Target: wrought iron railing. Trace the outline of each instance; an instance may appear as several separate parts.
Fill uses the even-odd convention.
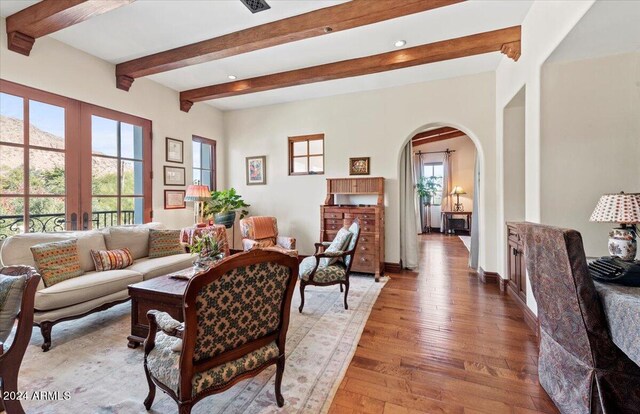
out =
[[[67,225],[66,217],[64,213],[57,213],[55,214],[33,214],[29,216],[28,232],[55,232],[68,230]],[[24,216],[20,215],[0,215],[0,241],[14,234],[22,233],[24,230]],[[92,213],[92,228],[101,228],[118,225],[118,211],[100,211]],[[121,213],[122,220],[121,224],[133,224],[135,215],[134,210],[123,210]]]

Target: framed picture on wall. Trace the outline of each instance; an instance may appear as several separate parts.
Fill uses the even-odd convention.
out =
[[[186,194],[185,190],[164,190],[164,209],[182,209],[186,208],[186,204],[184,199]]]
[[[349,159],[349,175],[370,175],[370,157],[355,157]]]
[[[169,186],[183,186],[186,184],[185,179],[185,168],[183,167],[164,166],[164,185]]]
[[[183,141],[167,137],[166,138],[166,161],[169,162],[178,163],[182,164],[184,161],[184,150],[183,152],[184,145]]]
[[[256,156],[254,157],[246,157],[246,185],[266,185],[266,156]]]

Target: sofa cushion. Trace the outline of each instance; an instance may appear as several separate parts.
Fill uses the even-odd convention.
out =
[[[21,302],[27,279],[26,275],[20,276],[10,276],[0,275],[0,342],[4,344],[12,330],[17,316],[20,310]]]
[[[106,250],[105,240],[102,232],[95,230],[90,231],[65,232],[45,233],[28,233],[15,235],[6,239],[2,245],[1,256],[3,265],[22,265],[35,266],[35,262],[32,255],[30,248],[37,244],[67,240],[74,239],[78,239],[78,252],[81,269],[86,272],[96,270],[90,254],[90,250]]]
[[[96,271],[105,271],[110,270],[123,269],[131,265],[134,261],[128,248],[123,248],[125,249],[91,251],[91,255],[95,264]]]
[[[143,280],[142,274],[128,269],[121,270],[113,270],[101,272],[91,272],[75,278],[66,280],[55,285],[38,291],[35,296],[35,309],[40,311],[60,308],[80,303],[115,293],[127,289],[128,285],[139,282]]]
[[[197,256],[189,253],[183,253],[175,255],[156,258],[145,258],[137,260],[127,269],[143,274],[145,280],[151,279],[160,276],[182,270],[192,266]]]
[[[76,239],[55,242],[45,243],[32,246],[30,249],[33,255],[38,270],[41,275],[46,287],[52,286],[65,280],[77,277],[83,274],[80,264]]]
[[[162,257],[184,253],[185,249],[181,242],[180,236],[181,230],[161,230],[151,229],[149,235],[149,241],[148,258],[155,258]]]

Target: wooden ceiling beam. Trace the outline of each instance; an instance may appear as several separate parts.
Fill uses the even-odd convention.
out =
[[[412,140],[412,147],[420,146],[421,145],[441,141],[450,139],[467,135],[464,132],[457,130],[454,132],[440,135],[430,136],[425,138],[417,139]]]
[[[181,107],[185,108],[194,103],[209,100],[318,82],[371,74],[464,57],[499,51],[503,51],[505,44],[512,45],[508,48],[513,59],[517,60],[514,43],[520,44],[521,26],[515,26],[507,28],[462,37],[385,53],[268,75],[198,88],[180,92]]]
[[[221,36],[120,63],[116,67],[117,87],[128,91],[135,78],[146,76],[266,48],[371,24],[458,3],[465,0],[353,0],[342,4],[313,11],[307,13],[249,28]]]
[[[431,137],[444,134],[451,133],[459,131],[458,129],[450,127],[443,127],[439,128],[433,129],[416,134],[412,139],[413,140],[418,140],[418,139]]]
[[[6,28],[8,36],[8,49],[21,54],[28,56],[36,39],[42,37],[91,18],[128,4],[135,0],[43,0],[6,18]]]

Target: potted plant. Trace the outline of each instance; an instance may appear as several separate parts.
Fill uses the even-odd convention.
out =
[[[189,247],[190,253],[199,255],[195,262],[195,266],[203,268],[211,266],[215,262],[224,258],[224,254],[220,249],[218,242],[212,234],[208,233],[200,237],[196,237],[193,243]]]
[[[434,197],[438,192],[441,187],[440,181],[441,177],[433,176],[428,177],[422,177],[416,185],[416,189],[418,194],[421,198],[425,200],[425,206],[430,206]]]
[[[213,215],[215,223],[225,225],[226,228],[231,228],[235,221],[237,210],[240,214],[240,219],[244,218],[249,212],[245,209],[251,205],[245,203],[241,196],[237,193],[235,189],[231,188],[232,189],[211,192],[211,200],[208,200],[205,206],[205,214],[210,216]]]

